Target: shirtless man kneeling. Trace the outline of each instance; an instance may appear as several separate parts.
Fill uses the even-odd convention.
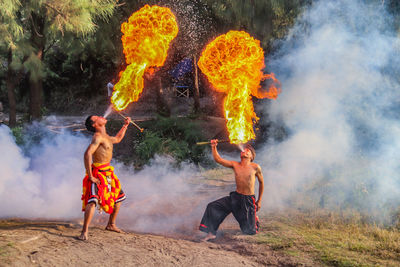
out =
[[[84,155],[84,163],[86,171],[86,176],[83,181],[82,208],[84,212],[84,221],[82,230],[79,240],[88,240],[88,228],[93,216],[97,204],[99,208],[110,214],[109,220],[105,230],[114,231],[120,233],[121,231],[115,224],[117,215],[119,211],[122,202],[126,197],[121,187],[119,179],[114,173],[114,168],[109,164],[112,158],[113,148],[113,144],[119,143],[125,135],[128,126],[131,120],[129,117],[125,120],[125,123],[115,137],[108,135],[105,127],[107,120],[103,117],[91,115],[87,118],[85,124],[88,130],[94,133],[91,144],[88,147]]]
[[[240,153],[241,158],[240,162],[225,160],[219,154],[216,147],[219,140],[211,140],[212,154],[215,161],[223,166],[234,169],[236,185],[236,191],[227,196],[212,202],[208,204],[200,224],[199,230],[208,233],[206,237],[201,240],[205,241],[216,238],[216,232],[219,226],[226,217],[232,212],[235,218],[238,222],[243,233],[251,235],[258,233],[259,223],[256,213],[260,208],[264,187],[264,181],[260,166],[253,162],[255,155],[254,149],[249,145]],[[256,202],[254,193],[255,183],[255,177],[257,177],[259,184],[259,190],[258,199]]]

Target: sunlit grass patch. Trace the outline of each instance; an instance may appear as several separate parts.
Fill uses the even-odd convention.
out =
[[[205,178],[207,180],[229,180],[234,181],[234,175],[232,170],[227,168],[213,168],[215,169],[206,170],[202,172],[201,171],[201,176]]]
[[[265,224],[262,228],[260,233],[256,238],[256,243],[266,243],[271,249],[280,251],[283,253],[298,257],[306,254],[325,265],[336,266],[400,266],[400,233],[398,229],[387,229],[375,225],[348,223],[332,217],[334,215],[325,218],[316,216],[312,217],[308,214],[285,215],[279,214],[280,215],[269,216],[265,218]]]
[[[295,239],[296,238],[292,237],[283,236],[278,233],[274,233],[264,232],[265,233],[260,233],[257,239],[258,244],[259,243],[265,243],[269,245],[273,250],[279,250],[293,247],[294,245]]]
[[[5,247],[0,247],[0,257],[2,257],[7,256],[7,252]]]
[[[195,174],[191,179],[191,183],[205,187],[209,189],[217,190],[226,189],[228,193],[230,189],[232,191],[235,184],[234,174],[231,169],[223,168],[206,169],[200,168],[200,171]]]
[[[11,262],[12,256],[15,255],[16,250],[15,245],[13,242],[8,242],[6,243],[0,243],[0,262],[6,264],[10,264]],[[2,266],[1,263],[0,266]]]

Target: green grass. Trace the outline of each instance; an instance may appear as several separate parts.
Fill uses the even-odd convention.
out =
[[[220,167],[222,168],[216,168],[202,171],[201,174],[201,176],[205,178],[207,180],[213,180],[220,181],[229,180],[234,181],[234,174],[232,170],[228,168],[224,168]]]
[[[6,248],[0,247],[0,257],[3,257],[7,256],[7,251],[4,249]]]
[[[11,249],[15,247],[14,243],[10,242],[5,245],[0,245],[0,259],[2,259],[2,261],[8,261],[8,259],[11,254]]]
[[[267,245],[272,249],[301,259],[305,254],[314,260],[328,266],[400,266],[400,233],[398,229],[387,229],[379,227],[375,225],[348,223],[341,221],[337,218],[327,217],[312,216],[303,214],[289,215],[280,215],[265,216],[260,234],[255,237],[257,243]]]
[[[260,213],[261,223],[261,232],[254,236],[248,237],[249,242],[255,242],[262,246],[266,246],[276,253],[294,257],[296,263],[310,265],[310,262],[327,266],[400,266],[400,229],[396,224],[388,226],[371,223],[367,216],[353,209],[344,209],[339,212],[333,212],[328,209],[316,208],[299,211],[293,210],[271,214]],[[226,177],[233,177],[226,169],[216,168],[202,172],[202,176],[205,178],[203,182],[215,185],[217,181],[224,181]]]

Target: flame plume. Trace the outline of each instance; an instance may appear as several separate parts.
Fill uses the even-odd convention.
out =
[[[169,8],[156,6],[145,5],[145,6],[130,16],[129,20],[121,25],[123,49],[128,66],[120,75],[120,79],[114,87],[111,101],[115,110],[120,111],[126,108],[130,103],[138,100],[143,90],[144,82],[143,75],[147,72],[152,72],[151,67],[159,67],[163,65],[166,59],[170,42],[175,38],[178,33],[178,26],[174,15]]]
[[[247,33],[243,31],[229,31],[228,33],[220,36],[207,45],[202,54],[198,62],[198,66],[206,76],[216,91],[227,93],[224,102],[224,113],[227,124],[230,142],[234,144],[245,143],[255,138],[255,134],[253,128],[253,121],[257,122],[259,118],[255,114],[251,97],[276,99],[281,90],[274,85],[279,83],[273,73],[269,74],[264,74],[261,70],[265,67],[264,62],[264,54],[259,41],[253,38]],[[272,85],[266,90],[260,86],[260,82],[266,79],[272,79]]]

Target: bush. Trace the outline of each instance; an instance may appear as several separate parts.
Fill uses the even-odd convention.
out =
[[[176,159],[178,164],[184,161],[191,162],[196,164],[206,161],[205,152],[205,147],[196,145],[196,142],[203,140],[201,132],[195,121],[185,117],[158,117],[157,120],[153,121],[146,127],[146,131],[134,143],[134,149],[137,155],[138,165],[140,166],[146,164],[155,154],[171,156]]]
[[[141,142],[138,143],[135,148],[137,155],[139,155],[139,159],[144,163],[147,163],[156,153],[160,153],[162,149],[162,147],[163,139],[154,132],[148,131],[146,131],[143,138],[142,138]]]
[[[24,142],[23,133],[23,128],[21,126],[17,126],[12,128],[11,129],[13,136],[14,134],[16,144],[20,146],[21,144],[22,146]]]

